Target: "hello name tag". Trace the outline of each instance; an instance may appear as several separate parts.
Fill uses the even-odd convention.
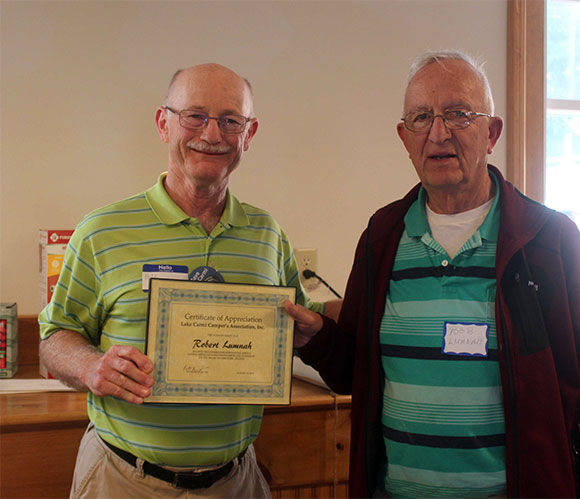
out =
[[[445,322],[444,327],[444,332],[442,349],[442,353],[452,355],[473,356],[488,357],[488,346],[489,324],[475,324],[463,323]]]
[[[188,280],[188,267],[183,265],[155,264],[144,264],[142,272],[142,286],[143,292],[149,292],[149,280],[152,278],[171,279]]]

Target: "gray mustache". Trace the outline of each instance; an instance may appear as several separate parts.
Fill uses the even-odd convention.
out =
[[[195,141],[191,141],[186,145],[190,148],[195,150],[199,152],[212,153],[226,153],[230,151],[231,147],[224,145],[211,145],[205,142],[201,141],[193,140]]]

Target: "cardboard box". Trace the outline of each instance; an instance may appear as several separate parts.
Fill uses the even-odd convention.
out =
[[[40,302],[41,308],[45,307],[52,297],[56,285],[62,268],[64,254],[69,240],[74,230],[51,230],[41,229],[39,236],[40,268]]]
[[[40,304],[42,309],[46,306],[51,299],[59,277],[62,268],[65,251],[71,236],[74,230],[53,230],[41,229],[39,235],[39,240],[40,266],[39,270],[40,280]],[[39,365],[39,371],[40,375],[46,378],[54,378],[40,360]]]
[[[0,378],[10,378],[14,376],[18,369],[18,328],[17,303],[0,303]]]

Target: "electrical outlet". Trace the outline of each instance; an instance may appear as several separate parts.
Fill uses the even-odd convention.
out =
[[[317,249],[311,248],[304,249],[297,249],[294,251],[298,266],[301,282],[306,289],[311,290],[315,288],[319,283],[318,279],[314,278],[306,279],[303,275],[303,271],[307,269],[317,273],[318,268],[317,265]]]

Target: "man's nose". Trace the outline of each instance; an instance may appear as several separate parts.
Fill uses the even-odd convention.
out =
[[[438,143],[443,142],[451,137],[451,133],[449,129],[446,125],[443,115],[434,115],[433,122],[429,132],[429,140]]]
[[[217,143],[221,141],[222,137],[222,133],[217,120],[210,117],[202,130],[199,138],[209,143]]]

